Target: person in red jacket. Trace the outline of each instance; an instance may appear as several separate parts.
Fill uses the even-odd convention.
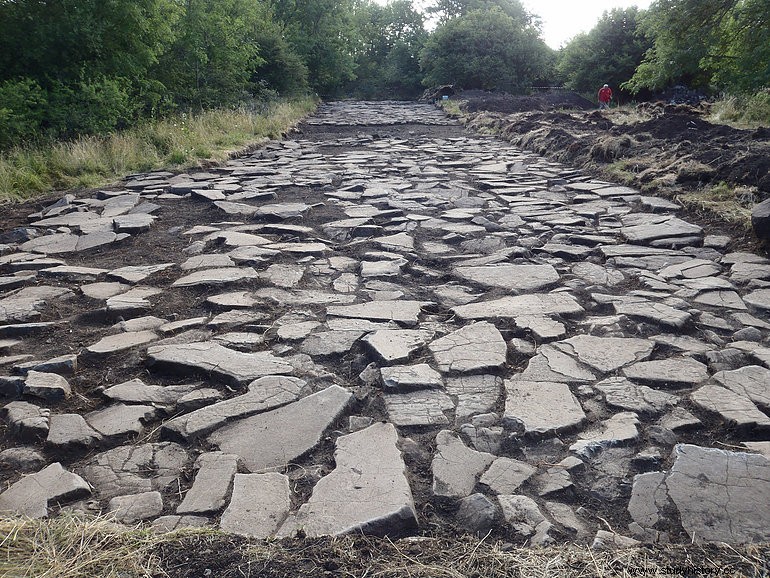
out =
[[[609,104],[612,98],[612,91],[608,84],[604,84],[604,85],[598,92],[599,109],[609,108]]]

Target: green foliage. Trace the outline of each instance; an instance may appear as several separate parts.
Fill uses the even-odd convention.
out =
[[[234,104],[248,96],[253,89],[251,79],[254,68],[263,62],[258,56],[259,47],[254,36],[255,29],[260,21],[259,6],[251,0],[186,0],[184,10],[175,24],[178,31],[174,41],[153,69],[153,76],[159,80],[172,95],[174,101],[183,107],[200,109],[220,105]]]
[[[28,78],[23,78],[15,81],[10,80],[0,83],[0,148],[6,147],[16,142],[32,140],[37,134],[44,119],[47,105],[47,95],[36,81]]]
[[[467,89],[495,89],[513,92],[521,92],[531,85],[542,69],[548,66],[550,51],[539,36],[537,28],[521,24],[497,7],[490,10],[477,10],[452,19],[438,26],[427,42],[421,54],[421,65],[425,73],[424,85],[454,84]]]
[[[414,9],[411,0],[395,0],[384,7],[367,0],[361,0],[353,11],[353,26],[357,33],[354,49],[356,81],[349,83],[348,91],[361,98],[413,98],[422,91],[422,75],[419,65],[419,54],[428,35],[423,23],[423,16]]]
[[[642,13],[635,7],[624,9],[614,9],[605,13],[591,32],[580,34],[573,39],[560,51],[557,70],[566,87],[581,93],[593,93],[606,82],[615,90],[624,82],[631,78],[646,52],[650,48],[652,43],[639,29],[639,23]]]
[[[645,88],[659,90],[675,83],[681,83],[701,89],[726,89],[734,92],[753,91],[770,84],[770,0],[658,0],[651,5],[642,22],[642,26],[655,43],[625,87],[635,92]]]
[[[514,19],[520,26],[527,26],[532,24],[536,24],[536,17],[527,12],[522,3],[518,0],[435,0],[434,4],[427,8],[428,12],[439,15],[441,23],[457,17],[465,16],[471,12],[479,10],[489,11],[487,10],[499,9],[506,15]]]
[[[324,96],[333,96],[339,93],[344,84],[355,77],[354,70],[354,61],[351,48],[355,34],[350,20],[355,0],[265,0],[275,21],[295,53],[301,57],[308,70],[308,80],[312,89]]]

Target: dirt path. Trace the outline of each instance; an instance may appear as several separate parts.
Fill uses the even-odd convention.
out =
[[[749,253],[728,252],[732,241],[675,216],[678,206],[514,148],[501,140],[472,134],[430,106],[386,103],[327,104],[295,135],[207,173],[136,175],[122,187],[39,208],[22,207],[7,221],[0,251],[0,394],[5,396],[0,509],[39,517],[63,508],[112,513],[127,524],[142,520],[164,529],[207,524],[254,537],[339,534],[351,531],[393,536],[477,532],[517,544],[592,543],[608,528],[641,541],[768,542],[769,471],[770,261]]]

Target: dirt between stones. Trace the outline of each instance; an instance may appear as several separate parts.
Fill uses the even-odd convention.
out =
[[[514,144],[563,163],[577,166],[651,193],[674,197],[683,193],[703,191],[704,187],[721,183],[746,189],[738,196],[738,202],[747,209],[770,196],[770,127],[744,130],[708,122],[709,104],[704,103],[697,107],[681,104],[643,103],[632,109],[593,110],[595,106],[571,92],[555,92],[542,95],[517,97],[470,91],[451,97],[460,101],[470,127],[476,129],[492,129]],[[719,221],[719,215],[712,212],[707,217]]]
[[[119,266],[149,263],[180,262],[189,240],[179,233],[196,225],[246,220],[216,212],[206,201],[156,199],[159,220],[148,231],[104,248],[66,255],[68,264],[111,269]],[[100,396],[100,387],[140,378],[151,384],[164,385],[209,381],[208,374],[181,377],[170,372],[147,371],[141,349],[132,349],[105,357],[80,356],[77,373],[69,379],[77,395],[55,407],[56,413],[83,413],[107,406]],[[39,361],[70,353],[78,354],[96,340],[111,323],[97,303],[80,294],[75,283],[45,279],[45,284],[66,286],[75,290],[75,297],[45,311],[41,321],[67,319],[14,347],[14,354],[33,354]],[[438,427],[400,429],[401,436],[414,442],[404,454],[422,534],[455,536],[464,530],[455,527],[457,506],[433,499],[431,463]],[[575,473],[578,489],[568,489],[558,500],[579,510],[597,527],[625,528],[630,520],[624,506],[631,488],[626,485],[611,488],[613,496],[594,495],[585,488],[601,486],[600,475]],[[382,390],[359,385],[357,377],[373,359],[359,341],[347,354],[329,356],[317,363],[335,373],[339,382],[351,388],[357,398],[346,415],[362,415],[377,421],[385,418]],[[417,135],[424,138],[463,139],[469,135],[458,126],[386,125],[367,127],[302,126],[296,139],[324,141],[331,138],[409,139]],[[193,288],[163,292],[150,314],[170,320],[193,318],[219,312],[205,300],[213,293],[254,290],[271,285],[262,279],[227,285],[227,289]],[[335,422],[317,447],[300,459],[289,473],[295,505],[306,501],[316,481],[334,469],[334,442],[344,431],[347,419],[345,415]],[[243,543],[238,539],[228,539],[208,550],[199,550],[193,542],[186,553],[169,545],[165,555],[178,557],[188,576],[193,564],[183,562],[195,558],[195,568],[211,568],[211,555],[202,560],[197,554],[228,552],[227,565],[240,563],[236,552]],[[704,419],[698,432],[683,432],[678,440],[683,443],[711,443],[712,438],[727,446],[737,445],[742,439],[720,421]],[[27,225],[29,216],[60,198],[56,195],[8,208],[0,219],[0,230],[7,231]],[[301,218],[286,219],[283,224],[306,226],[320,232],[324,223],[347,217],[338,204],[326,202]],[[281,199],[313,205],[327,201],[322,186],[294,186],[281,191]],[[551,466],[565,450],[552,439],[528,444],[528,456],[538,457],[538,467]],[[247,330],[266,334],[276,319],[296,308],[289,305],[260,306],[261,319],[251,324]],[[419,270],[408,267],[399,280],[414,300],[435,301],[421,281]],[[44,453],[49,462],[59,460],[71,471],[79,469],[97,450],[68,454],[45,448]],[[182,476],[177,486],[165,490],[165,513],[171,514],[194,479],[191,471]],[[359,260],[371,245],[329,243],[337,255]],[[137,443],[160,441],[160,419],[147,425],[144,434],[130,441]],[[521,543],[525,540],[502,527],[493,530],[493,538]],[[164,271],[152,277],[152,286],[168,288],[175,276]],[[446,311],[425,309],[426,322],[446,322],[450,316]],[[18,479],[18,472],[0,467],[0,485],[4,487]],[[15,445],[5,425],[0,425],[0,451]],[[585,406],[589,425],[606,417],[589,405]],[[665,527],[674,541],[687,540],[680,526]],[[509,355],[507,372],[527,361]],[[580,113],[558,113],[550,119],[580,119]],[[334,146],[331,153],[336,154],[359,150],[354,146]],[[296,263],[297,258],[285,253],[272,263]],[[220,391],[228,398],[243,392],[220,386]],[[618,295],[638,287],[628,284],[614,288]],[[311,385],[317,391],[330,384],[321,378]],[[518,447],[507,447],[504,455],[521,455]],[[341,565],[333,560],[323,570],[333,572]],[[642,323],[634,328],[637,336],[647,336]],[[312,275],[306,275],[302,286],[313,287]],[[192,453],[212,449],[200,444],[192,448]],[[416,242],[427,240],[426,233],[414,233]],[[78,196],[91,198],[95,191],[79,191]],[[624,450],[616,455],[620,461],[630,458]],[[591,122],[607,122],[590,112]],[[514,336],[513,330],[502,329],[506,339]],[[672,464],[664,459],[659,468],[668,469]],[[434,283],[450,279],[448,272]],[[554,530],[557,539],[570,539]],[[283,234],[281,241],[291,240],[291,234]],[[410,363],[421,363],[424,359],[410,359]],[[302,574],[299,562],[294,575]],[[293,575],[289,572],[260,575]],[[322,146],[315,152],[326,153]]]

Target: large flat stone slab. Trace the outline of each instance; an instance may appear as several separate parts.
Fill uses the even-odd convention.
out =
[[[461,423],[475,414],[489,413],[495,409],[502,392],[503,381],[501,377],[493,375],[467,375],[465,376],[449,377],[446,381],[446,392],[457,398],[456,417],[457,423]]]
[[[568,385],[563,383],[514,380],[505,380],[505,386],[507,392],[503,422],[508,428],[515,429],[521,428],[525,434],[536,435],[543,435],[572,429],[582,424],[586,417],[580,404],[571,392]]]
[[[678,522],[669,518],[671,510],[678,512],[679,521],[694,543],[714,542],[731,544],[762,543],[770,541],[770,510],[763,506],[770,503],[770,460],[761,455],[728,451],[691,445],[676,445],[674,452],[674,463],[670,471],[646,474],[635,479],[629,510],[635,521],[644,529],[650,529],[660,521]]]
[[[495,459],[492,454],[481,452],[468,448],[455,433],[447,430],[442,430],[436,436],[436,453],[432,461],[433,483],[433,495],[442,498],[463,498],[472,494],[479,475],[486,470]]]
[[[245,536],[263,539],[274,535],[288,515],[291,503],[290,497],[289,480],[285,475],[276,473],[266,473],[264,474],[236,474],[234,479],[232,497],[229,505],[222,516],[220,527],[222,531]]]
[[[267,352],[245,353],[227,348],[213,341],[174,345],[162,345],[150,347],[148,351],[148,364],[163,370],[179,371],[185,374],[198,372],[210,374],[222,380],[235,385],[242,385],[263,376],[289,374],[294,370],[291,365]]]
[[[210,405],[172,419],[164,423],[161,430],[164,437],[190,439],[206,435],[230,421],[273,409],[297,400],[306,384],[303,380],[286,376],[265,376],[254,381],[249,385],[247,393]]]
[[[545,289],[555,284],[559,279],[559,273],[550,265],[537,265],[495,264],[493,265],[470,267],[462,266],[454,268],[454,274],[461,279],[475,282],[485,286],[505,289],[516,292],[530,292]]]
[[[335,455],[335,469],[317,483],[308,502],[300,507],[297,513],[289,518],[280,530],[282,536],[293,534],[296,530],[301,529],[309,536],[334,535],[353,533],[384,536],[399,536],[415,530],[418,526],[411,489],[406,474],[406,467],[397,445],[398,435],[393,424],[379,423],[360,431],[337,438]]]
[[[636,213],[627,216],[622,219],[624,225],[621,230],[622,235],[631,243],[642,244],[650,244],[655,240],[696,236],[703,236],[702,228],[673,216],[644,213]]]
[[[429,348],[432,353],[440,371],[447,373],[462,373],[501,368],[506,362],[507,346],[501,334],[495,326],[487,322],[477,322],[462,328],[430,343]]]
[[[444,412],[454,408],[454,403],[446,393],[436,390],[419,390],[414,392],[389,394],[384,396],[384,400],[389,420],[398,427],[448,425],[449,421]]]
[[[281,408],[236,421],[221,428],[208,437],[208,441],[224,452],[237,455],[241,458],[246,468],[253,473],[261,472],[284,467],[316,446],[327,428],[335,421],[351,400],[353,394],[336,384],[325,389]],[[293,427],[286,426],[293,423]]]
[[[599,337],[588,335],[579,335],[555,344],[558,349],[573,356],[579,361],[603,373],[609,373],[631,363],[643,361],[649,358],[655,346],[655,342],[645,339],[604,337]]]
[[[57,461],[36,473],[24,477],[0,494],[0,512],[8,513],[35,518],[48,517],[48,507],[73,500],[88,497],[91,493],[91,488],[81,477],[64,469]]]
[[[219,452],[201,453],[195,464],[197,471],[193,485],[186,493],[183,501],[177,508],[177,514],[203,514],[219,512],[224,507],[238,469],[238,456],[226,454]]]
[[[510,296],[488,301],[472,303],[455,307],[452,309],[461,319],[481,319],[531,317],[557,315],[577,315],[585,311],[572,296],[564,293],[547,293],[545,294],[532,294],[517,296]]]
[[[418,301],[400,300],[374,301],[362,304],[341,306],[331,306],[327,308],[327,314],[331,316],[351,318],[357,318],[378,321],[392,321],[410,327],[417,325],[423,303]]]
[[[171,286],[180,287],[190,287],[200,285],[222,285],[244,281],[259,278],[259,274],[251,267],[224,267],[222,268],[208,269],[198,270],[175,281]]]
[[[407,360],[410,356],[421,348],[430,338],[432,332],[417,330],[378,330],[365,336],[362,341],[368,345],[378,356],[383,362],[395,362]]]
[[[749,365],[736,370],[728,371],[720,371],[713,376],[714,380],[734,392],[748,398],[758,406],[766,410],[770,409],[770,369],[754,365]]]
[[[651,361],[644,361],[623,368],[622,372],[628,379],[661,387],[684,387],[697,385],[709,379],[708,368],[703,364],[689,357],[682,357]]]
[[[622,377],[612,377],[597,383],[594,387],[604,395],[605,400],[608,405],[639,413],[657,415],[676,405],[680,397],[645,386],[636,384]]]
[[[414,365],[403,365],[384,367],[380,369],[383,387],[387,391],[398,391],[403,392],[411,390],[420,389],[441,388],[443,385],[442,376],[428,365],[423,363]]]
[[[758,409],[751,399],[734,391],[715,384],[707,384],[691,394],[690,398],[697,406],[708,411],[719,414],[728,424],[743,428],[758,428],[764,430],[770,429],[770,417]]]

